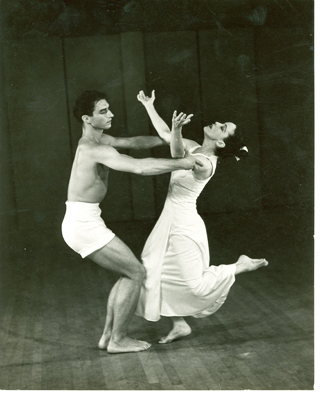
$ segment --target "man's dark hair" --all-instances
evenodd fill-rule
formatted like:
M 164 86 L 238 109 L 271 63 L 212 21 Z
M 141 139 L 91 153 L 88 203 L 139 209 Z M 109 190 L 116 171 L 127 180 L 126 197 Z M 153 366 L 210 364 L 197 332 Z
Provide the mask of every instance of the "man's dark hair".
M 82 116 L 85 115 L 92 116 L 96 103 L 101 100 L 104 99 L 108 101 L 107 96 L 105 93 L 94 90 L 89 90 L 91 91 L 86 91 L 81 94 L 76 100 L 73 107 L 73 114 L 77 121 L 82 124 Z

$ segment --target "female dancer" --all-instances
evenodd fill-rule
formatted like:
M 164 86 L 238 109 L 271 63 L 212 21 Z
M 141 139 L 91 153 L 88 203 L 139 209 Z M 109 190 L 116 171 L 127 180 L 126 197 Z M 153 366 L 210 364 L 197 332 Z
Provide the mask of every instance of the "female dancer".
M 167 343 L 191 333 L 191 329 L 183 317 L 190 316 L 200 318 L 211 315 L 219 309 L 225 301 L 236 275 L 242 272 L 252 271 L 269 263 L 264 259 L 251 259 L 243 254 L 235 264 L 215 266 L 209 266 L 209 250 L 206 229 L 203 221 L 196 209 L 196 201 L 204 187 L 214 174 L 218 158 L 234 156 L 238 159 L 247 156 L 247 150 L 237 132 L 235 124 L 228 122 L 223 124 L 217 122 L 204 128 L 204 138 L 202 146 L 191 140 L 183 139 L 181 134 L 182 126 L 189 123 L 192 116 L 174 112 L 172 120 L 172 132 L 154 108 L 155 92 L 148 98 L 141 90 L 136 98 L 144 105 L 157 132 L 170 146 L 172 157 L 183 157 L 187 150 L 193 155 L 199 155 L 200 165 L 189 171 L 184 170 L 174 171 L 171 176 L 167 198 L 161 215 L 147 240 L 142 253 L 142 260 L 147 272 L 146 278 L 142 287 L 136 314 L 150 321 L 158 321 L 162 315 L 172 318 L 173 327 L 167 336 L 161 339 L 158 343 Z

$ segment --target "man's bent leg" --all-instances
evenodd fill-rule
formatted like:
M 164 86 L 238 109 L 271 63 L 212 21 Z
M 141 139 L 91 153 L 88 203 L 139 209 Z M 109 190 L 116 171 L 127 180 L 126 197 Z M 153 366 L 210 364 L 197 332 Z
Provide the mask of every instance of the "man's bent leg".
M 100 340 L 98 346 L 101 349 L 107 349 L 109 341 L 110 341 L 112 331 L 113 315 L 113 306 L 115 299 L 116 293 L 122 278 L 120 278 L 114 285 L 110 292 L 107 303 L 107 311 L 104 329 Z
M 128 325 L 137 305 L 141 286 L 145 275 L 145 270 L 141 263 L 136 258 L 129 248 L 116 236 L 112 241 L 102 248 L 88 256 L 92 260 L 104 268 L 117 272 L 123 276 L 119 281 L 119 285 L 115 292 L 112 304 L 113 321 L 112 332 L 107 350 L 112 353 L 129 352 L 135 352 L 145 350 L 150 346 L 147 342 L 132 339 L 127 336 L 127 331 Z

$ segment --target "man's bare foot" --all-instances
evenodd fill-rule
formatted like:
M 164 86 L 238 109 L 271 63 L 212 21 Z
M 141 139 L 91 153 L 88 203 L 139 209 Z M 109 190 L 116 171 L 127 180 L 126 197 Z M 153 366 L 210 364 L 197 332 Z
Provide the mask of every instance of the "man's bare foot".
M 108 345 L 107 348 L 108 353 L 123 353 L 134 352 L 138 352 L 146 350 L 152 346 L 147 342 L 126 337 L 117 343 L 110 340 Z
M 239 273 L 252 271 L 264 266 L 268 266 L 268 261 L 264 259 L 252 259 L 245 255 L 241 255 L 236 263 L 236 274 L 240 274 Z
M 108 346 L 111 336 L 111 332 L 107 333 L 103 333 L 98 344 L 99 349 L 106 350 Z
M 160 344 L 164 344 L 169 343 L 176 339 L 186 336 L 190 335 L 192 331 L 189 325 L 183 320 L 183 321 L 175 323 L 173 328 L 166 337 L 161 338 L 159 341 Z

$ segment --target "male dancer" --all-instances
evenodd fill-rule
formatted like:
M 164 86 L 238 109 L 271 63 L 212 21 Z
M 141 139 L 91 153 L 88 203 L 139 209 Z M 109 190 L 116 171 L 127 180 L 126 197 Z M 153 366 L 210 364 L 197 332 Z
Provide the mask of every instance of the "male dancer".
M 188 154 L 182 159 L 163 159 L 151 158 L 137 159 L 117 152 L 116 148 L 138 149 L 149 148 L 163 144 L 162 138 L 150 136 L 144 136 L 125 138 L 115 138 L 109 135 L 103 134 L 103 130 L 111 128 L 113 115 L 110 110 L 106 94 L 95 91 L 86 91 L 76 100 L 73 110 L 73 114 L 82 125 L 82 136 L 79 141 L 73 164 L 69 183 L 65 217 L 62 224 L 62 231 L 64 239 L 69 246 L 83 257 L 87 257 L 104 268 L 118 273 L 122 276 L 114 285 L 108 297 L 106 322 L 104 331 L 99 342 L 99 347 L 111 353 L 136 352 L 148 349 L 151 345 L 146 342 L 133 339 L 127 336 L 127 328 L 137 305 L 140 290 L 145 274 L 145 269 L 125 243 L 118 238 L 112 231 L 107 228 L 100 215 L 101 211 L 99 205 L 107 194 L 109 168 L 119 171 L 129 172 L 141 175 L 156 175 L 181 169 L 190 169 L 201 163 L 195 158 Z

